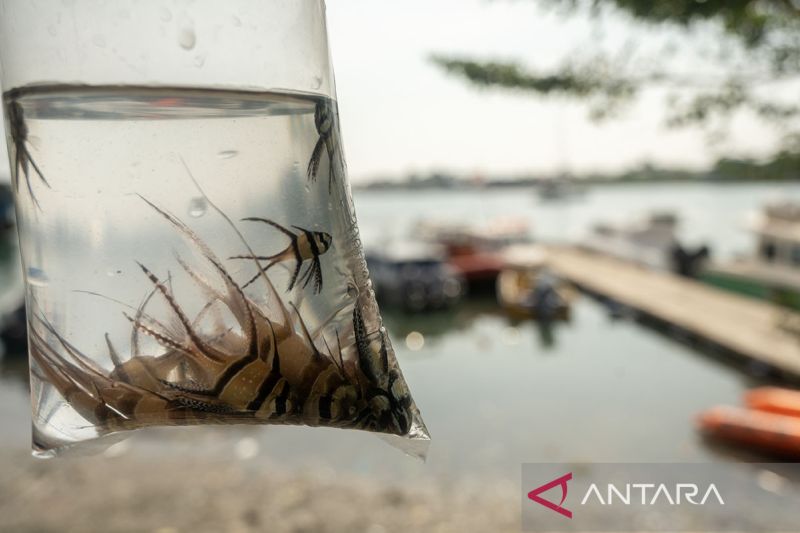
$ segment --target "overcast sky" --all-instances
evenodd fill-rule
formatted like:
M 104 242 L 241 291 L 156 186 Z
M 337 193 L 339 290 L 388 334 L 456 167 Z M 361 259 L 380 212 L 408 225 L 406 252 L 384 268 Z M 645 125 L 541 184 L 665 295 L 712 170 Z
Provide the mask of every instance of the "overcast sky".
M 469 176 L 480 174 L 501 175 L 569 171 L 575 173 L 621 170 L 645 162 L 701 168 L 725 152 L 759 155 L 775 149 L 775 136 L 758 125 L 744 120 L 734 121 L 728 143 L 710 150 L 703 132 L 696 130 L 666 130 L 662 124 L 662 97 L 653 93 L 627 112 L 623 119 L 594 125 L 581 105 L 543 100 L 516 92 L 479 90 L 443 73 L 429 62 L 430 53 L 448 53 L 500 59 L 522 59 L 526 64 L 541 68 L 556 64 L 567 52 L 592 52 L 592 25 L 587 19 L 567 19 L 538 9 L 535 2 L 503 0 L 403 0 L 328 0 L 328 21 L 348 167 L 353 181 L 382 177 L 398 177 L 410 172 L 450 171 Z M 613 23 L 606 34 L 623 38 L 629 28 Z M 7 174 L 4 157 L 0 174 Z
M 709 150 L 705 134 L 697 130 L 676 131 L 663 128 L 662 95 L 652 94 L 626 113 L 626 118 L 597 125 L 588 120 L 584 107 L 503 91 L 487 91 L 470 87 L 457 78 L 448 76 L 427 61 L 432 52 L 446 52 L 504 59 L 521 59 L 527 64 L 540 67 L 552 65 L 569 52 L 592 51 L 592 26 L 588 20 L 570 20 L 538 9 L 535 2 L 502 0 L 406 0 L 398 3 L 385 0 L 328 0 L 328 21 L 349 168 L 354 180 L 377 175 L 400 175 L 408 171 L 454 170 L 468 175 L 570 170 L 576 173 L 623 169 L 646 161 L 699 168 L 715 160 L 721 151 L 760 155 L 775 148 L 775 136 L 748 120 L 734 121 L 729 144 Z M 624 34 L 626 29 L 618 24 L 607 29 L 613 34 Z

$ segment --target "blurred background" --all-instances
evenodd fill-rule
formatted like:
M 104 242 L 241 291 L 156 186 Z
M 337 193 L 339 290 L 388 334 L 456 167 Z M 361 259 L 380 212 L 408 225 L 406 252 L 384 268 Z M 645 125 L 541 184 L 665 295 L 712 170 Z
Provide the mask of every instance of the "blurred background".
M 22 293 L 7 164 L 2 162 L 0 269 L 3 354 L 0 365 L 0 529 L 11 531 L 519 531 L 520 465 L 525 462 L 723 462 L 735 468 L 752 461 L 798 461 L 800 453 L 800 197 L 800 4 L 793 1 L 662 0 L 409 0 L 403 3 L 371 0 L 328 0 L 328 22 L 348 169 L 367 258 L 390 338 L 433 439 L 426 463 L 413 459 L 371 435 L 337 430 L 283 427 L 170 429 L 141 432 L 94 457 L 40 462 L 29 457 L 30 425 Z

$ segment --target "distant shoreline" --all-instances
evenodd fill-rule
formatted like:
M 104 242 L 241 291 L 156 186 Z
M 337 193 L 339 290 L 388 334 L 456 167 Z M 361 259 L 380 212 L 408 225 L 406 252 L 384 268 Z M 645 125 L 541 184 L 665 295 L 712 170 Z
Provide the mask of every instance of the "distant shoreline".
M 477 182 L 466 180 L 458 180 L 452 183 L 430 183 L 423 181 L 382 182 L 352 185 L 353 190 L 359 192 L 395 192 L 452 191 L 520 189 L 536 189 L 555 180 L 552 178 L 538 179 L 504 180 Z M 690 184 L 751 185 L 756 184 L 781 183 L 800 183 L 800 178 L 736 178 L 714 177 L 694 177 L 662 178 L 621 178 L 617 179 L 597 178 L 575 178 L 568 181 L 570 185 L 583 187 L 635 185 Z

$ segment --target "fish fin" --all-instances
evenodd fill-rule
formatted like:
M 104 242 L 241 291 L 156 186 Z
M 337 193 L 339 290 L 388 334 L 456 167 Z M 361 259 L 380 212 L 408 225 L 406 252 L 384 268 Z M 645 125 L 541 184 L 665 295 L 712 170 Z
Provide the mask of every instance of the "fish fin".
M 264 218 L 260 217 L 246 217 L 241 220 L 246 221 L 256 221 L 260 222 L 265 223 L 272 226 L 288 236 L 293 239 L 295 239 L 296 235 L 285 227 L 276 222 L 269 219 Z
M 328 134 L 326 141 L 326 146 L 329 157 L 329 193 L 332 188 L 333 183 L 335 179 L 335 158 L 336 152 L 334 140 L 332 134 Z
M 294 287 L 300 273 L 303 263 L 300 259 L 296 260 L 296 265 L 288 287 L 287 292 L 291 291 Z
M 241 288 L 245 288 L 255 282 L 264 273 L 279 262 L 278 260 L 272 260 L 266 267 L 260 268 L 259 272 L 254 276 L 246 283 Z
M 262 261 L 268 261 L 274 259 L 283 253 L 283 252 L 276 254 L 270 256 L 258 256 L 242 255 L 232 256 L 227 259 L 231 260 L 238 259 L 242 259 Z
M 27 147 L 23 144 L 22 148 L 24 152 L 25 157 L 37 174 L 41 180 L 48 188 L 52 188 L 48 181 L 32 157 Z
M 321 134 L 315 145 L 311 155 L 307 169 L 307 178 L 312 181 L 315 181 L 317 176 L 321 159 L 323 149 L 325 145 L 325 137 Z
M 321 357 L 321 354 L 317 348 L 304 321 L 297 308 L 293 303 L 289 303 L 295 311 L 297 318 L 302 330 L 314 352 L 317 357 Z
M 321 264 L 319 257 L 315 257 L 313 263 L 313 268 L 315 284 L 315 290 L 317 294 L 321 293 L 323 285 L 322 271 Z
M 253 345 L 256 341 L 255 322 L 250 305 L 241 287 L 234 281 L 232 276 L 225 268 L 220 260 L 202 240 L 184 223 L 178 218 L 157 206 L 144 197 L 139 195 L 144 201 L 170 222 L 174 226 L 196 247 L 200 250 L 205 259 L 212 265 L 224 283 L 228 294 L 226 304 L 240 323 L 245 333 L 251 340 Z M 217 206 L 202 193 L 212 207 L 224 216 Z M 230 218 L 225 219 L 230 222 Z

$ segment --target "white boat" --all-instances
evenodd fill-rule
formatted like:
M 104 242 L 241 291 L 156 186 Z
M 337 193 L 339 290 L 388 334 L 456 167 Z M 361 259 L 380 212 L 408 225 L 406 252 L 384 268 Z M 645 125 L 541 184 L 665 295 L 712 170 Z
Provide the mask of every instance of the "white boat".
M 582 247 L 589 250 L 629 261 L 647 267 L 664 270 L 672 270 L 673 264 L 673 253 L 678 242 L 676 231 L 678 220 L 674 213 L 666 211 L 652 213 L 645 219 L 626 225 L 597 224 L 593 227 L 590 235 L 580 243 Z
M 772 301 L 781 305 L 800 309 L 800 203 L 781 202 L 768 205 L 761 211 L 750 225 L 750 229 L 756 237 L 754 250 L 748 255 L 728 262 L 708 265 L 700 278 L 714 285 L 748 295 Z

